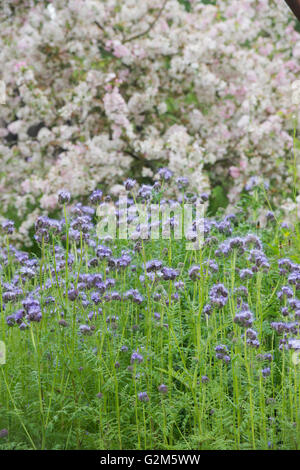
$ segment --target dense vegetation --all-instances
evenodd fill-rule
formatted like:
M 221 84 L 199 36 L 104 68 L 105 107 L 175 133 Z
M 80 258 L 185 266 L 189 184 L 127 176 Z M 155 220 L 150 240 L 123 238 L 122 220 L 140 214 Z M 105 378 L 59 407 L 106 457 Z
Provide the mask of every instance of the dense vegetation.
M 281 224 L 270 211 L 267 226 L 263 231 L 257 227 L 256 211 L 267 196 L 265 187 L 252 185 L 234 213 L 204 220 L 204 241 L 199 250 L 186 250 L 187 240 L 194 240 L 200 220 L 196 218 L 183 239 L 174 238 L 175 233 L 168 239 L 137 239 L 136 232 L 141 234 L 143 227 L 133 209 L 135 200 L 139 201 L 149 210 L 151 201 L 160 205 L 163 214 L 168 203 L 162 196 L 171 174 L 167 169 L 161 169 L 160 174 L 163 183 L 138 188 L 131 179 L 124 184 L 130 191 L 126 216 L 134 234 L 127 240 L 97 237 L 95 207 L 113 206 L 119 221 L 124 214 L 99 191 L 93 193 L 90 200 L 95 206 L 71 205 L 69 192 L 62 191 L 58 197 L 64 208 L 64 216 L 59 221 L 40 216 L 36 222 L 36 238 L 41 248 L 41 258 L 33 258 L 9 244 L 14 225 L 8 221 L 3 226 L 7 242 L 1 249 L 1 337 L 5 339 L 7 354 L 6 364 L 0 365 L 1 449 L 298 449 L 300 440 L 300 411 L 299 326 L 300 302 L 296 295 L 300 287 L 299 228 Z M 184 200 L 206 204 L 207 194 L 196 197 L 183 188 L 188 181 L 180 179 L 179 184 L 183 198 L 169 202 L 172 208 L 181 207 Z M 165 221 L 175 230 L 179 220 L 171 215 Z M 253 207 L 251 220 L 246 208 Z M 149 227 L 154 228 L 153 219 L 149 216 Z

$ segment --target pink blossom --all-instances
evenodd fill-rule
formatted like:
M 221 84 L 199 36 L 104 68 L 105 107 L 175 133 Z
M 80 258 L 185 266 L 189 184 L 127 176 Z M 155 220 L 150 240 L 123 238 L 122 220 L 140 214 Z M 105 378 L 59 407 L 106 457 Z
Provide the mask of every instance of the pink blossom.
M 238 178 L 240 175 L 240 169 L 238 167 L 232 166 L 229 169 L 229 174 L 234 178 Z

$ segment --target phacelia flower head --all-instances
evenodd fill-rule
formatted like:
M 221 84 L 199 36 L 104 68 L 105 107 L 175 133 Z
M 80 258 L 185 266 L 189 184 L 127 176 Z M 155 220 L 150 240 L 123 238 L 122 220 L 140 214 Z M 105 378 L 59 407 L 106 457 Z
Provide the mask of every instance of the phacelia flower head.
M 93 191 L 89 198 L 92 204 L 96 204 L 100 203 L 101 200 L 103 196 L 103 192 L 102 191 L 98 189 L 98 190 Z
M 133 352 L 131 356 L 131 364 L 135 363 L 136 362 L 141 363 L 143 361 L 143 357 L 138 351 L 138 350 L 134 352 Z
M 199 265 L 194 265 L 189 269 L 188 274 L 191 280 L 195 281 L 196 280 L 200 278 L 201 268 Z
M 164 280 L 175 280 L 178 276 L 179 274 L 177 270 L 169 267 L 163 267 L 161 271 L 162 272 L 162 276 Z
M 247 304 L 242 304 L 242 308 L 240 312 L 236 314 L 233 321 L 240 326 L 247 327 L 251 327 L 253 323 L 253 315 L 251 311 L 249 309 Z
M 138 395 L 138 397 L 139 401 L 146 402 L 150 401 L 149 400 L 149 397 L 147 393 L 148 392 L 140 392 Z
M 10 220 L 5 220 L 7 221 L 2 222 L 2 227 L 3 231 L 7 234 L 12 234 L 14 230 L 14 222 Z
M 209 196 L 208 193 L 204 193 L 206 192 L 200 194 L 201 201 L 202 200 L 204 202 L 208 201 L 209 200 Z
M 70 289 L 68 292 L 68 296 L 69 300 L 73 301 L 78 297 L 79 293 L 78 289 Z
M 90 335 L 92 331 L 90 327 L 90 326 L 83 324 L 84 325 L 80 325 L 79 330 L 81 334 L 86 335 Z
M 125 189 L 129 191 L 132 190 L 136 183 L 136 180 L 129 178 L 124 182 Z
M 158 386 L 158 389 L 160 393 L 164 394 L 168 393 L 168 387 L 164 384 L 162 384 Z
M 60 190 L 58 194 L 58 200 L 60 204 L 65 204 L 70 202 L 71 196 L 69 192 L 65 190 Z
M 180 190 L 185 189 L 187 186 L 188 188 L 189 182 L 188 178 L 184 177 L 178 177 L 176 180 L 177 185 Z
M 222 307 L 226 305 L 228 298 L 228 292 L 224 285 L 220 283 L 213 286 L 210 291 L 210 299 L 212 304 L 218 306 L 218 307 Z
M 157 174 L 160 178 L 161 179 L 165 181 L 169 181 L 172 177 L 173 176 L 173 172 L 166 167 L 163 167 L 158 170 Z
M 228 349 L 226 345 L 220 344 L 215 347 L 216 357 L 217 359 L 222 360 L 226 363 L 229 363 L 230 361 L 230 357 L 228 353 Z
M 161 269 L 162 267 L 162 262 L 160 260 L 154 259 L 147 262 L 146 263 L 146 271 L 148 272 L 157 271 Z
M 271 373 L 271 369 L 268 367 L 263 369 L 262 370 L 261 372 L 263 377 L 266 378 L 268 375 L 269 377 Z

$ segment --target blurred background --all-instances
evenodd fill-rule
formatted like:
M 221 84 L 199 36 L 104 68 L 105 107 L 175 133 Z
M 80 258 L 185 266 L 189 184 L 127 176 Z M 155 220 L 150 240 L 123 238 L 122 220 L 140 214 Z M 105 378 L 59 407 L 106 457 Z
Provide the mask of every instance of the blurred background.
M 166 165 L 178 176 L 187 176 L 190 182 L 189 191 L 205 191 L 210 195 L 209 213 L 213 214 L 220 208 L 229 211 L 239 200 L 247 185 L 259 180 L 269 188 L 270 203 L 287 217 L 296 215 L 300 204 L 297 192 L 300 142 L 297 137 L 300 96 L 300 26 L 284 1 L 258 0 L 96 0 L 6 1 L 1 5 L 0 32 L 0 79 L 5 85 L 5 101 L 0 106 L 0 218 L 14 219 L 17 229 L 14 239 L 23 246 L 31 247 L 34 221 L 39 214 L 57 215 L 57 191 L 64 188 L 71 192 L 73 200 L 84 201 L 93 190 L 99 188 L 117 197 L 125 177 L 133 177 L 142 183 L 151 183 L 158 168 Z M 179 190 L 174 186 L 170 191 L 170 197 Z

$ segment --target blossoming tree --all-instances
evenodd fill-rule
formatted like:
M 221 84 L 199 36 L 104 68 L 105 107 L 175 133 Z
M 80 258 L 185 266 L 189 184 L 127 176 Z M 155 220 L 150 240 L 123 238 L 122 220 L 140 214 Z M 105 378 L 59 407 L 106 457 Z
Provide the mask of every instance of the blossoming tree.
M 294 27 L 294 20 L 285 2 L 269 0 L 221 0 L 201 2 L 197 0 L 124 0 L 54 0 L 50 2 L 7 0 L 2 7 L 0 37 L 1 78 L 6 84 L 6 103 L 0 107 L 0 202 L 2 215 L 16 218 L 20 240 L 29 242 L 28 231 L 38 213 L 55 211 L 57 201 L 57 190 L 67 188 L 75 199 L 84 196 L 100 185 L 109 186 L 112 193 L 118 193 L 122 179 L 129 175 L 147 182 L 158 165 L 168 165 L 177 176 L 188 175 L 192 189 L 208 191 L 217 187 L 227 192 L 230 204 L 236 201 L 249 177 L 258 173 L 273 184 L 275 200 L 287 194 L 293 180 L 289 171 L 292 143 L 291 128 L 294 109 L 290 94 L 291 84 L 299 74 L 300 36 Z

